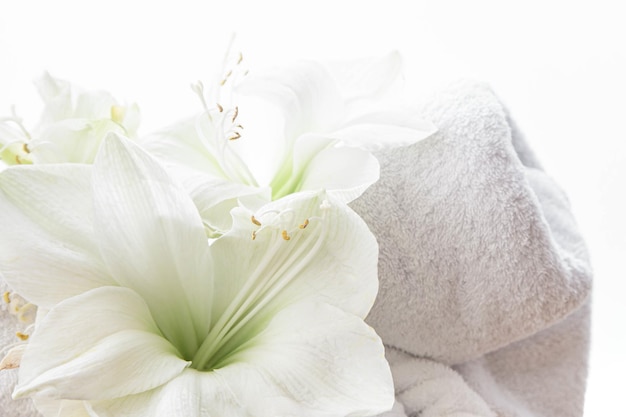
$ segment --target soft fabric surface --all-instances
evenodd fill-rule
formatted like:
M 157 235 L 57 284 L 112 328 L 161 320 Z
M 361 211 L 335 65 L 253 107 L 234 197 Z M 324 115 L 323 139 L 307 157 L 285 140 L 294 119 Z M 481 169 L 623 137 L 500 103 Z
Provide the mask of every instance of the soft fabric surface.
M 438 94 L 424 106 L 422 116 L 431 120 L 440 130 L 436 135 L 410 148 L 381 152 L 381 180 L 352 205 L 378 237 L 380 248 L 380 293 L 368 320 L 386 342 L 396 384 L 397 396 L 407 416 L 563 416 L 582 416 L 589 340 L 589 301 L 591 274 L 585 247 L 572 217 L 566 197 L 543 170 L 493 92 L 483 85 L 463 81 Z
M 572 217 L 566 197 L 542 169 L 495 95 L 485 86 L 464 81 L 437 95 L 424 106 L 421 116 L 430 119 L 440 129 L 436 135 L 409 148 L 381 153 L 381 180 L 352 205 L 364 217 L 380 241 L 380 295 L 368 320 L 384 339 L 396 386 L 397 403 L 386 417 L 421 416 L 463 416 L 566 417 L 582 415 L 589 339 L 589 299 L 591 276 L 585 248 Z M 14 401 L 9 398 L 18 372 L 12 370 L 0 372 L 0 408 L 3 416 L 22 417 L 37 415 L 26 400 Z M 3 346 L 16 341 L 17 320 L 3 309 L 0 313 L 0 342 Z M 7 289 L 2 281 L 0 291 Z

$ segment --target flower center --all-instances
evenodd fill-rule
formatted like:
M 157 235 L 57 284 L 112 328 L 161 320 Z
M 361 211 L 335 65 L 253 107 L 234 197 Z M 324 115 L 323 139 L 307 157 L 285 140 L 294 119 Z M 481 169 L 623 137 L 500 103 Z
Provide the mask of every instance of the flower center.
M 246 279 L 242 286 L 213 327 L 193 358 L 192 367 L 201 370 L 209 370 L 219 368 L 229 363 L 229 359 L 249 346 L 254 336 L 261 331 L 274 313 L 284 305 L 285 301 L 280 299 L 284 289 L 294 280 L 311 264 L 327 235 L 324 219 L 325 212 L 329 205 L 325 200 L 320 207 L 321 215 L 296 220 L 294 211 L 289 209 L 278 212 L 271 211 L 251 216 L 252 231 L 251 238 L 257 245 L 267 245 L 263 258 Z

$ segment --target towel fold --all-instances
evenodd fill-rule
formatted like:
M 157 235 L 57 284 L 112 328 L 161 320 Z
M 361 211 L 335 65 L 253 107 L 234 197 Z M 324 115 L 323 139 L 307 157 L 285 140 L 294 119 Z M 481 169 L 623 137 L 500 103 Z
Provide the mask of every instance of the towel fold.
M 545 173 L 494 93 L 485 85 L 462 81 L 437 95 L 423 107 L 421 116 L 431 120 L 440 130 L 434 136 L 408 148 L 380 152 L 381 179 L 351 205 L 368 223 L 380 243 L 379 270 L 381 283 L 377 301 L 368 319 L 391 351 L 397 350 L 406 353 L 406 369 L 394 371 L 398 401 L 404 405 L 406 415 L 582 416 L 589 338 L 589 296 L 591 288 L 591 273 L 584 243 L 578 232 L 565 195 Z M 407 390 L 398 378 L 408 372 L 412 375 L 414 387 Z M 431 390 L 417 389 L 425 384 L 438 387 Z M 445 385 L 457 395 L 446 394 Z

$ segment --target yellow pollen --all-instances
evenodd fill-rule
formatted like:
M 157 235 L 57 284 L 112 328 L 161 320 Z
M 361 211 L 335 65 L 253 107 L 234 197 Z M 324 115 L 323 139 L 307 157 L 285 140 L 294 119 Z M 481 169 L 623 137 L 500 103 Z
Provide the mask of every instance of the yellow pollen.
M 301 224 L 299 226 L 300 229 L 304 229 L 308 226 L 309 222 L 308 218 L 307 220 L 306 218 L 305 221 Z
M 223 107 L 218 103 L 217 102 L 217 107 L 220 113 L 223 112 Z
M 254 240 L 256 239 L 256 231 L 252 231 L 251 237 L 253 241 Z
M 3 294 L 3 299 L 6 304 L 10 304 L 11 300 L 10 296 L 10 292 L 9 291 L 5 291 Z
M 289 241 L 291 239 L 289 235 L 288 234 L 287 230 L 283 230 L 282 233 L 282 238 L 287 241 Z
M 112 105 L 110 111 L 111 120 L 119 124 L 123 122 L 125 114 L 125 110 L 124 106 Z
M 228 138 L 228 140 L 233 141 L 231 140 L 235 140 L 241 138 L 241 134 L 237 132 L 236 131 L 233 135 Z
M 232 122 L 234 123 L 238 115 L 238 107 L 237 105 L 234 109 L 234 113 L 232 118 Z
M 251 218 L 251 222 L 256 225 L 259 226 L 263 225 L 261 223 L 261 222 L 256 219 L 254 215 L 252 215 Z
M 16 332 L 16 335 L 20 340 L 25 341 L 29 338 L 29 335 L 25 334 L 21 332 Z

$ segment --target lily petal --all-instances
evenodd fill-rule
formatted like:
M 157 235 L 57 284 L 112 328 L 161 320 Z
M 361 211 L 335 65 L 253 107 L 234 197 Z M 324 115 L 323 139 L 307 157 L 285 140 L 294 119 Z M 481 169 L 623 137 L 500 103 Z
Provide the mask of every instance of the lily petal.
M 65 162 L 82 163 L 92 163 L 105 136 L 110 132 L 124 133 L 124 129 L 116 123 L 107 119 L 92 120 L 86 119 L 67 119 L 53 124 L 44 129 L 37 137 L 30 142 L 34 163 L 61 163 Z
M 192 198 L 202 218 L 209 235 L 219 236 L 227 232 L 232 226 L 232 218 L 229 212 L 243 201 L 248 208 L 258 208 L 271 200 L 269 187 L 262 188 L 252 187 L 218 178 L 213 178 L 204 174 L 190 172 L 182 178 L 181 182 Z
M 197 210 L 189 196 L 183 189 L 173 182 L 164 169 L 152 157 L 129 141 L 110 135 L 104 142 L 94 166 L 94 191 L 95 229 L 98 233 L 101 252 L 113 276 L 121 284 L 137 291 L 145 299 L 161 329 L 170 341 L 180 341 L 179 347 L 186 356 L 193 352 L 208 330 L 212 292 L 212 271 L 207 239 Z
M 306 135 L 299 139 L 294 150 L 294 178 L 298 178 L 298 182 L 292 192 L 307 190 L 316 191 L 324 189 L 346 203 L 350 202 L 359 196 L 372 184 L 379 179 L 379 164 L 377 160 L 369 151 L 358 148 L 353 148 L 339 145 L 336 140 L 331 140 L 324 138 L 310 137 L 313 135 Z
M 303 303 L 291 306 L 275 316 L 266 329 L 260 334 L 227 365 L 209 372 L 200 372 L 189 368 L 162 387 L 147 393 L 93 404 L 94 411 L 101 417 L 125 416 L 148 417 L 167 417 L 252 416 L 257 417 L 292 416 L 369 416 L 391 409 L 394 399 L 392 378 L 384 353 L 382 343 L 374 331 L 359 318 L 328 305 Z
M 286 117 L 285 133 L 288 140 L 293 140 L 302 134 L 308 132 L 325 132 L 333 129 L 340 123 L 345 112 L 344 103 L 339 88 L 331 76 L 321 63 L 310 61 L 301 61 L 288 66 L 275 70 L 265 75 L 252 77 L 245 81 L 238 87 L 237 91 L 242 93 L 255 95 L 262 97 L 278 106 L 282 110 Z
M 143 299 L 130 289 L 118 287 L 101 287 L 63 301 L 48 312 L 29 341 L 21 363 L 18 385 L 14 393 L 15 398 L 37 393 L 42 396 L 63 399 L 110 399 L 146 391 L 159 386 L 178 375 L 190 363 L 180 358 L 180 354 L 172 344 L 162 337 Z
M 0 226 L 3 236 L 0 240 L 0 267 L 5 278 L 12 288 L 30 301 L 44 308 L 50 307 L 64 299 L 96 287 L 115 284 L 102 262 L 93 229 L 93 213 L 91 197 L 91 166 L 73 164 L 71 165 L 15 166 L 0 173 Z
M 32 398 L 37 409 L 43 416 L 64 417 L 93 417 L 86 409 L 84 401 L 76 400 L 57 400 L 46 398 Z
M 349 61 L 343 61 L 326 64 L 336 81 L 337 85 L 341 86 L 342 95 L 347 100 L 369 99 L 377 97 L 385 93 L 400 76 L 402 67 L 402 57 L 397 51 L 393 51 L 382 57 L 378 58 L 368 58 Z

